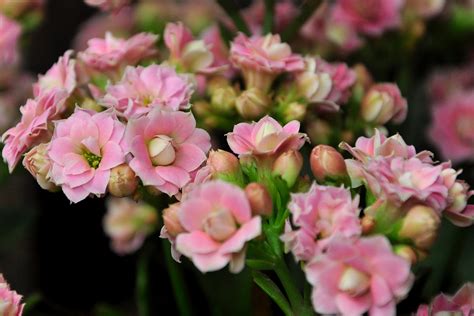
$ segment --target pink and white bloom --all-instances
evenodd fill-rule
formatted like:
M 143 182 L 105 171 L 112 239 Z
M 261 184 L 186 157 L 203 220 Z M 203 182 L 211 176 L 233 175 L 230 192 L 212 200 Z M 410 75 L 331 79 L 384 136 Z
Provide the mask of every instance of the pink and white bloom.
M 8 164 L 11 173 L 22 156 L 28 149 L 37 144 L 43 142 L 48 141 L 51 136 L 49 126 L 52 120 L 58 118 L 61 113 L 65 110 L 65 101 L 68 94 L 63 90 L 59 90 L 55 89 L 38 96 L 34 99 L 27 100 L 26 104 L 19 109 L 22 115 L 21 120 L 17 125 L 9 129 L 3 134 L 2 139 L 4 146 L 2 153 L 3 158 Z
M 109 180 L 111 169 L 125 162 L 125 152 L 122 144 L 125 131 L 125 127 L 115 116 L 111 111 L 97 113 L 90 111 L 77 109 L 70 117 L 64 120 L 57 121 L 53 137 L 51 141 L 48 154 L 52 164 L 51 171 L 51 178 L 54 183 L 62 187 L 64 193 L 70 201 L 76 203 L 84 199 L 91 194 L 99 196 L 105 194 Z
M 455 225 L 462 227 L 466 227 L 472 225 L 474 222 L 474 205 L 468 205 L 469 198 L 474 195 L 474 190 L 470 190 L 469 185 L 465 182 L 456 178 L 462 171 L 457 171 L 451 168 L 449 163 L 445 163 L 446 167 L 442 172 L 444 183 L 448 188 L 448 205 L 443 214 Z
M 194 38 L 191 32 L 188 28 L 184 26 L 182 22 L 175 23 L 168 23 L 165 28 L 164 33 L 164 41 L 166 46 L 170 52 L 170 59 L 179 59 L 181 56 L 184 49 L 186 45 L 194 39 Z
M 460 162 L 466 160 L 474 161 L 474 93 L 469 92 L 467 93 L 461 93 L 446 99 L 433 108 L 433 121 L 429 133 L 431 139 L 434 145 L 438 147 L 442 155 L 445 159 L 449 159 L 455 162 Z
M 319 70 L 319 71 L 330 74 L 332 84 L 330 93 L 326 98 L 330 101 L 332 101 L 339 104 L 347 102 L 351 94 L 351 87 L 355 84 L 356 80 L 356 75 L 355 71 L 348 67 L 348 65 L 344 63 L 331 63 L 327 62 L 320 58 L 315 61 Z
M 20 316 L 22 315 L 25 304 L 21 304 L 22 296 L 15 291 L 11 290 L 9 285 L 4 278 L 2 274 L 0 274 L 0 314 L 6 316 Z
M 123 255 L 132 253 L 139 249 L 147 236 L 151 234 L 156 228 L 158 221 L 158 215 L 156 209 L 149 205 L 141 202 L 137 202 L 128 198 L 110 198 L 107 202 L 107 212 L 104 218 L 103 223 L 104 231 L 111 239 L 111 248 L 118 254 Z
M 191 181 L 193 175 L 206 159 L 206 155 L 210 148 L 210 137 L 207 132 L 196 127 L 195 119 L 191 113 L 163 111 L 157 108 L 153 110 L 146 115 L 129 121 L 126 133 L 126 140 L 128 151 L 134 156 L 129 165 L 146 186 L 151 186 L 171 196 L 178 194 L 179 190 Z
M 69 95 L 73 92 L 76 87 L 77 83 L 77 79 L 75 67 L 75 60 L 71 58 L 72 50 L 67 50 L 64 55 L 59 58 L 58 62 L 53 65 L 44 75 L 39 75 L 38 82 L 34 86 L 34 92 L 35 96 L 50 90 L 53 89 L 64 89 Z
M 300 71 L 304 69 L 304 63 L 303 58 L 299 55 L 293 54 L 290 46 L 286 43 L 282 43 L 279 35 L 269 34 L 265 36 L 254 36 L 249 38 L 245 34 L 240 33 L 231 44 L 230 55 L 230 60 L 235 67 L 241 69 L 246 85 L 247 89 L 254 87 L 261 89 L 264 93 L 270 88 L 271 84 L 276 76 L 282 73 Z
M 298 121 L 291 121 L 282 127 L 276 120 L 268 116 L 266 116 L 257 122 L 247 123 L 240 123 L 234 126 L 233 132 L 227 134 L 227 141 L 233 152 L 239 155 L 253 155 L 258 156 L 262 155 L 271 156 L 276 156 L 281 153 L 290 150 L 299 150 L 307 140 L 306 134 L 299 132 L 300 124 Z
M 391 121 L 398 124 L 404 121 L 406 117 L 408 109 L 406 99 L 402 97 L 401 93 L 397 85 L 392 83 L 380 83 L 372 86 L 367 92 L 362 100 L 361 109 L 361 114 L 363 119 L 368 122 L 379 125 L 383 125 Z
M 18 59 L 18 44 L 19 38 L 21 34 L 21 27 L 16 21 L 12 20 L 0 13 L 0 67 L 12 65 L 10 64 L 15 64 Z
M 308 100 L 309 102 L 314 103 L 320 102 L 326 100 L 330 94 L 332 90 L 332 80 L 330 74 L 321 70 L 319 66 L 319 58 L 306 57 L 305 59 L 304 57 L 305 67 L 304 71 L 300 72 L 295 75 L 295 81 L 298 92 L 300 94 Z
M 190 105 L 190 99 L 193 92 L 193 88 L 186 76 L 177 74 L 173 68 L 166 66 L 153 64 L 146 67 L 127 67 L 121 80 L 115 84 L 109 85 L 106 89 L 107 93 L 102 100 L 103 104 L 109 107 L 113 107 L 127 118 L 144 115 L 155 108 L 164 110 L 175 111 L 189 109 Z
M 152 56 L 156 54 L 155 44 L 158 37 L 150 33 L 140 33 L 135 35 L 128 39 L 117 38 L 107 31 L 105 38 L 96 38 L 88 40 L 88 48 L 84 51 L 78 54 L 79 58 L 92 70 L 99 71 L 113 72 L 128 65 L 135 65 L 141 60 Z
M 367 0 L 363 1 L 355 0 L 341 0 L 336 2 L 333 14 L 334 21 L 343 22 L 350 26 L 359 32 L 374 36 L 382 34 L 385 30 L 392 29 L 400 25 L 401 21 L 401 11 L 404 1 L 402 0 Z
M 442 293 L 435 297 L 429 305 L 420 305 L 417 311 L 416 316 L 450 315 L 471 316 L 474 309 L 474 283 L 469 282 L 464 285 L 457 291 L 455 295 L 451 296 Z
M 97 7 L 104 11 L 117 11 L 130 3 L 130 0 L 84 0 L 86 4 L 90 5 L 91 6 Z
M 236 72 L 234 68 L 230 67 L 229 62 L 229 50 L 222 38 L 218 26 L 214 25 L 209 28 L 202 33 L 202 38 L 213 55 L 213 61 L 212 66 L 221 69 L 226 66 L 225 72 L 221 73 L 227 77 L 227 78 L 231 78 Z
M 313 305 L 317 313 L 324 314 L 361 315 L 368 312 L 370 316 L 381 316 L 396 315 L 396 303 L 403 299 L 408 293 L 412 285 L 414 277 L 410 270 L 410 265 L 408 261 L 393 253 L 390 243 L 384 236 L 363 237 L 355 240 L 337 239 L 331 241 L 326 252 L 316 256 L 304 268 L 308 282 L 313 285 L 312 298 Z
M 313 183 L 308 192 L 302 193 L 292 194 L 288 207 L 292 215 L 292 222 L 294 230 L 287 226 L 286 232 L 281 237 L 287 251 L 291 251 L 298 261 L 308 261 L 325 248 L 330 240 L 340 236 L 349 238 L 361 236 L 361 227 L 359 219 L 359 197 L 357 196 L 353 199 L 349 190 L 342 188 L 328 186 L 324 186 Z
M 181 203 L 178 215 L 182 226 L 187 232 L 180 233 L 176 238 L 176 247 L 178 251 L 192 260 L 194 264 L 200 271 L 205 272 L 218 270 L 230 263 L 230 271 L 236 273 L 243 270 L 246 250 L 245 243 L 261 235 L 261 220 L 259 216 L 252 217 L 251 208 L 243 190 L 237 186 L 221 181 L 211 181 L 194 188 Z

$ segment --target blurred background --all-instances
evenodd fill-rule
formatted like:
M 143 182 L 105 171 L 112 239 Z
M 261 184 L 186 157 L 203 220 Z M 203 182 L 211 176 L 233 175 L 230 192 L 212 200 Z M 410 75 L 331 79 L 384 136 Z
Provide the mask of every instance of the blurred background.
M 0 270 L 13 288 L 24 296 L 29 306 L 26 315 L 138 315 L 140 306 L 136 299 L 139 295 L 140 283 L 146 282 L 150 288 L 147 294 L 151 304 L 150 315 L 176 314 L 174 297 L 171 292 L 164 258 L 168 253 L 168 249 L 163 250 L 158 232 L 151 235 L 139 253 L 121 256 L 111 250 L 110 241 L 103 231 L 103 219 L 106 209 L 103 199 L 89 199 L 77 204 L 71 204 L 63 194 L 50 193 L 40 188 L 26 170 L 18 167 L 11 176 L 3 162 L 0 167 Z M 456 124 L 447 119 L 433 126 L 434 108 L 441 102 L 449 103 L 451 90 L 474 94 L 474 3 L 468 1 L 448 2 L 436 16 L 400 30 L 390 31 L 377 38 L 367 38 L 363 46 L 355 50 L 332 53 L 329 59 L 346 61 L 349 65 L 364 63 L 376 81 L 392 81 L 398 84 L 409 105 L 409 114 L 404 124 L 390 129 L 400 133 L 408 143 L 415 145 L 417 149 L 429 149 L 436 153 L 436 157 L 453 159 L 456 168 L 464 169 L 461 178 L 474 186 L 474 149 L 464 157 L 450 157 L 449 143 L 443 148 L 434 144 L 431 130 L 456 128 Z M 26 25 L 22 40 L 21 79 L 7 83 L 19 87 L 14 100 L 2 98 L 6 88 L 0 90 L 1 116 L 12 118 L 4 125 L 13 125 L 18 118 L 18 108 L 31 93 L 31 83 L 37 75 L 45 72 L 68 48 L 84 49 L 87 39 L 104 35 L 105 28 L 128 35 L 133 29 L 161 32 L 167 20 L 182 18 L 197 34 L 213 21 L 215 12 L 206 12 L 206 5 L 191 6 L 180 1 L 140 1 L 133 10 L 108 15 L 88 6 L 81 0 L 45 0 L 38 11 L 38 16 L 29 16 L 23 21 Z M 474 280 L 474 228 L 457 229 L 444 220 L 440 236 L 428 259 L 417 267 L 420 277 L 408 299 L 401 304 L 400 314 L 410 314 L 418 305 L 441 291 L 452 293 L 463 283 Z M 205 283 L 203 276 L 184 262 L 186 283 L 192 295 L 194 310 L 207 315 L 255 315 L 276 314 L 270 303 L 249 281 L 250 277 L 246 271 L 238 277 L 229 274 L 225 271 L 207 274 Z M 466 120 L 470 145 L 474 148 L 474 115 Z M 249 1 L 233 1 L 243 10 L 253 4 Z M 144 256 L 153 256 L 145 263 L 140 259 Z M 474 98 L 470 97 L 471 105 L 474 110 Z M 143 275 L 143 264 L 148 265 Z M 155 7 L 153 2 L 162 4 Z

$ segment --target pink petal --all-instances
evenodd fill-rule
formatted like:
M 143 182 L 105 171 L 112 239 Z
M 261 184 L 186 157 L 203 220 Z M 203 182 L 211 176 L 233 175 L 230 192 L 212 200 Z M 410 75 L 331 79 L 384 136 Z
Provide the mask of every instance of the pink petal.
M 388 304 L 393 298 L 393 295 L 388 285 L 384 279 L 377 275 L 373 275 L 371 281 L 371 290 L 372 298 L 375 304 L 381 306 Z
M 105 194 L 107 186 L 110 176 L 110 170 L 103 171 L 101 170 L 96 170 L 93 178 L 92 181 L 91 181 L 84 185 L 84 188 L 90 192 L 91 193 L 98 195 Z
M 221 269 L 227 265 L 231 258 L 231 255 L 218 253 L 202 254 L 195 254 L 192 258 L 192 260 L 195 265 L 201 272 L 205 272 L 216 271 Z
M 199 128 L 196 128 L 191 136 L 186 139 L 185 143 L 189 143 L 194 144 L 200 148 L 203 152 L 207 153 L 211 147 L 210 137 L 208 133 L 204 130 Z
M 187 231 L 191 231 L 201 230 L 205 219 L 212 210 L 212 206 L 208 200 L 204 199 L 196 198 L 191 199 L 182 203 L 181 208 L 179 214 L 179 218 L 182 225 Z
M 176 239 L 177 250 L 186 256 L 191 257 L 195 254 L 206 254 L 217 251 L 220 245 L 221 244 L 215 241 L 205 233 L 201 231 L 195 231 L 190 233 L 183 233 L 178 235 Z
M 63 165 L 64 165 L 64 158 L 66 154 L 71 153 L 75 153 L 77 150 L 77 148 L 70 138 L 66 137 L 55 138 L 51 143 L 51 146 L 49 151 L 48 154 L 50 158 L 54 161 Z
M 123 152 L 121 147 L 117 144 L 112 142 L 109 142 L 105 144 L 105 145 L 102 149 L 102 158 L 98 168 L 100 170 L 107 170 L 117 166 L 121 164 L 125 161 L 125 156 Z
M 368 311 L 372 303 L 371 300 L 370 293 L 362 296 L 353 297 L 345 293 L 340 293 L 336 295 L 336 303 L 339 310 L 341 314 L 349 316 L 356 316 L 361 315 L 367 311 Z
M 176 158 L 173 164 L 174 165 L 183 169 L 189 172 L 196 170 L 206 159 L 204 152 L 198 147 L 190 143 L 183 143 L 177 148 L 176 153 Z
M 82 187 L 80 187 L 72 188 L 66 185 L 63 185 L 62 188 L 63 191 L 66 196 L 71 202 L 76 203 L 86 198 L 89 194 L 89 192 Z
M 257 237 L 261 234 L 261 219 L 258 215 L 248 222 L 242 225 L 236 233 L 229 239 L 223 243 L 219 250 L 220 253 L 234 253 L 240 251 L 244 246 L 246 242 L 251 240 Z
M 157 166 L 156 168 L 155 166 L 156 173 L 160 176 L 165 180 L 175 185 L 180 188 L 184 187 L 191 179 L 189 173 L 182 169 L 178 167 L 172 166 Z
M 295 134 L 299 132 L 300 126 L 300 122 L 295 120 L 286 124 L 283 128 L 284 131 L 289 134 Z

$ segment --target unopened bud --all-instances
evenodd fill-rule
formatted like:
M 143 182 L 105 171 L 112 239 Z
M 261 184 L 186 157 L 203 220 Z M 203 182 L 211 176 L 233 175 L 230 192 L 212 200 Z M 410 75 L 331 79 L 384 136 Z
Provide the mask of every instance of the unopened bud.
M 439 215 L 430 207 L 422 205 L 417 205 L 410 209 L 403 220 L 403 223 L 399 232 L 399 237 L 411 240 L 418 249 L 428 250 L 435 241 L 440 223 Z
M 51 166 L 50 160 L 47 154 L 48 148 L 49 143 L 42 143 L 32 148 L 25 156 L 23 160 L 23 165 L 37 181 L 41 188 L 53 192 L 59 189 L 50 179 L 49 174 Z
M 253 182 L 248 184 L 245 189 L 245 193 L 249 201 L 252 211 L 252 213 L 256 215 L 269 216 L 272 214 L 273 206 L 272 200 L 270 195 L 266 187 L 259 183 Z
M 234 234 L 237 229 L 236 223 L 232 215 L 229 211 L 217 210 L 217 211 L 210 213 L 208 217 L 204 220 L 204 230 L 210 237 L 219 242 L 225 241 Z
M 287 106 L 283 112 L 283 118 L 285 122 L 289 122 L 295 120 L 297 120 L 301 121 L 304 117 L 306 113 L 306 105 L 298 102 L 292 102 Z
M 119 197 L 123 197 L 132 195 L 136 190 L 138 186 L 138 179 L 136 175 L 132 169 L 126 164 L 122 164 L 118 166 L 111 169 L 111 171 L 108 186 L 108 191 L 114 196 Z
M 290 188 L 294 185 L 301 171 L 303 164 L 303 159 L 301 154 L 297 151 L 293 150 L 288 151 L 283 153 L 277 158 L 273 164 L 273 174 L 281 176 L 287 183 Z
M 198 117 L 204 117 L 209 114 L 210 110 L 210 105 L 209 103 L 205 101 L 199 100 L 194 103 L 192 107 L 192 112 Z
M 194 73 L 207 68 L 212 64 L 213 60 L 213 55 L 203 40 L 195 40 L 188 43 L 184 48 L 182 54 L 181 60 L 187 72 Z
M 342 291 L 353 297 L 361 295 L 365 293 L 369 290 L 370 286 L 370 277 L 366 274 L 356 269 L 351 267 L 347 267 L 341 276 L 339 281 L 338 288 Z
M 310 161 L 311 169 L 317 181 L 322 182 L 328 178 L 336 178 L 345 176 L 347 173 L 346 167 L 344 159 L 340 153 L 334 148 L 330 146 L 326 145 L 319 145 L 314 147 L 311 153 L 310 157 Z
M 163 221 L 167 231 L 170 236 L 175 237 L 179 234 L 185 231 L 180 222 L 178 214 L 180 203 L 178 202 L 179 203 L 170 204 L 169 207 L 163 210 Z
M 266 113 L 267 113 L 268 109 L 271 104 L 271 100 L 268 95 L 257 88 L 251 88 L 244 91 L 237 97 L 236 102 L 236 107 L 238 112 L 243 118 L 248 119 L 255 119 L 261 117 Z
M 365 215 L 361 220 L 362 233 L 365 234 L 369 234 L 374 228 L 376 223 L 374 218 L 373 217 L 369 215 Z
M 328 96 L 331 91 L 332 83 L 331 76 L 327 73 L 322 72 L 318 73 L 313 71 L 305 71 L 298 75 L 296 79 L 296 84 L 298 93 L 302 96 L 309 102 L 317 102 L 325 100 Z
M 155 166 L 164 166 L 169 165 L 175 161 L 176 155 L 175 150 L 171 142 L 171 138 L 165 135 L 158 135 L 149 142 L 148 147 L 149 155 L 151 160 Z
M 391 120 L 395 123 L 400 123 L 405 119 L 407 112 L 407 101 L 401 95 L 399 88 L 394 84 L 387 83 L 385 84 L 377 84 L 371 87 L 362 100 L 361 111 L 362 118 L 367 122 L 379 125 L 383 125 Z
M 233 154 L 229 152 L 220 149 L 216 151 L 210 151 L 208 159 L 207 164 L 210 168 L 212 174 L 230 174 L 238 172 L 240 169 L 240 164 L 238 158 Z
M 396 254 L 410 262 L 411 264 L 415 264 L 418 260 L 418 256 L 416 252 L 412 247 L 405 245 L 399 245 L 394 247 L 394 251 Z
M 230 86 L 230 82 L 226 77 L 222 76 L 214 76 L 208 81 L 206 86 L 206 90 L 209 95 L 213 95 L 217 89 L 222 88 L 229 86 Z
M 215 89 L 211 96 L 211 105 L 216 111 L 224 113 L 228 113 L 232 111 L 235 107 L 236 97 L 237 99 L 237 94 L 234 88 L 230 86 L 226 86 Z

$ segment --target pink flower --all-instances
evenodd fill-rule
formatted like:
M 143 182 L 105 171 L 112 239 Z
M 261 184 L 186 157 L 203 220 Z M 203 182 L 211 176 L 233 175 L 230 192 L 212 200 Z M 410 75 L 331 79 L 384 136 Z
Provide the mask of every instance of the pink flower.
M 26 304 L 21 304 L 22 295 L 17 294 L 15 291 L 11 290 L 9 285 L 4 278 L 2 274 L 0 274 L 0 314 L 6 316 L 21 316 L 23 311 L 24 305 Z
M 203 40 L 209 48 L 211 53 L 213 54 L 213 67 L 221 67 L 226 66 L 226 70 L 222 73 L 228 78 L 231 78 L 235 73 L 235 69 L 229 66 L 229 50 L 225 44 L 220 33 L 218 26 L 212 26 L 205 31 L 202 35 Z
M 114 37 L 111 33 L 107 32 L 104 39 L 100 38 L 95 38 L 88 41 L 88 48 L 83 52 L 79 53 L 79 58 L 90 68 L 97 71 L 115 71 L 127 65 L 134 65 L 141 60 L 152 56 L 156 53 L 155 44 L 157 40 L 157 36 L 149 33 L 139 33 L 126 40 L 124 39 Z
M 304 62 L 301 56 L 293 54 L 289 45 L 281 42 L 279 35 L 269 34 L 265 36 L 260 36 L 248 37 L 241 33 L 231 42 L 230 59 L 234 66 L 242 70 L 247 89 L 254 87 L 258 88 L 265 92 L 268 90 L 274 78 L 278 75 L 284 72 L 292 72 L 299 71 L 304 69 Z
M 456 178 L 462 171 L 457 171 L 451 168 L 449 163 L 445 163 L 445 168 L 442 172 L 444 183 L 448 188 L 448 205 L 443 214 L 454 224 L 461 227 L 471 226 L 474 222 L 474 205 L 469 205 L 467 204 L 470 197 L 474 195 L 474 191 L 470 189 L 469 185 L 465 182 Z
M 1 13 L 0 14 L 0 66 L 8 66 L 17 62 L 18 56 L 18 41 L 21 34 L 21 26 L 16 22 L 8 18 Z
M 341 0 L 336 2 L 333 14 L 334 20 L 346 23 L 359 32 L 374 36 L 379 35 L 384 31 L 388 29 L 392 29 L 400 25 L 401 19 L 402 0 L 367 0 L 363 1 L 355 0 Z
M 91 5 L 89 6 L 99 7 L 101 10 L 106 11 L 117 11 L 123 7 L 129 4 L 130 0 L 84 0 L 86 4 Z
M 441 294 L 435 297 L 432 301 L 430 305 L 421 305 L 417 311 L 416 316 L 449 315 L 471 316 L 474 309 L 474 283 L 467 283 L 452 296 Z
M 268 116 L 266 116 L 257 122 L 247 123 L 240 123 L 234 126 L 233 131 L 227 134 L 227 141 L 233 152 L 239 155 L 269 155 L 276 156 L 280 153 L 290 150 L 299 150 L 304 144 L 307 139 L 306 134 L 299 133 L 300 125 L 299 121 L 291 121 L 282 127 L 276 120 Z
M 383 125 L 391 121 L 398 124 L 404 121 L 406 117 L 408 108 L 406 99 L 402 97 L 400 90 L 396 84 L 388 83 L 380 83 L 372 86 L 363 98 L 361 106 L 361 115 L 364 120 L 379 125 Z
M 181 203 L 178 215 L 182 226 L 187 232 L 179 234 L 176 238 L 176 246 L 178 251 L 190 258 L 198 269 L 203 272 L 219 270 L 230 263 L 230 271 L 236 273 L 243 270 L 246 250 L 245 243 L 255 238 L 261 234 L 261 220 L 259 216 L 252 217 L 250 205 L 242 189 L 234 185 L 221 181 L 213 181 L 205 183 L 191 191 Z
M 130 120 L 127 127 L 126 138 L 128 149 L 134 157 L 129 164 L 145 186 L 153 186 L 157 189 L 169 195 L 176 195 L 178 191 L 191 181 L 192 176 L 206 159 L 206 154 L 210 148 L 210 137 L 204 130 L 196 128 L 196 122 L 191 113 L 162 111 L 157 108 L 142 117 Z
M 191 106 L 189 102 L 193 91 L 192 86 L 185 76 L 177 74 L 175 70 L 170 67 L 153 64 L 146 67 L 127 67 L 121 80 L 114 85 L 110 85 L 106 88 L 107 92 L 103 99 L 103 103 L 109 107 L 113 107 L 120 112 L 127 118 L 143 115 L 155 108 L 174 111 L 187 109 Z
M 165 28 L 164 35 L 164 41 L 166 46 L 170 52 L 170 57 L 173 59 L 180 59 L 182 52 L 187 44 L 193 40 L 195 40 L 190 30 L 186 27 L 180 22 L 176 23 L 168 23 Z
M 344 63 L 328 63 L 322 59 L 318 58 L 316 62 L 319 71 L 327 73 L 331 76 L 332 84 L 331 91 L 327 97 L 327 99 L 336 103 L 343 103 L 347 102 L 350 96 L 352 87 L 356 81 L 356 76 L 355 72 L 351 69 Z
M 58 62 L 53 65 L 44 75 L 40 75 L 38 81 L 34 86 L 34 91 L 35 97 L 42 93 L 49 90 L 57 88 L 66 90 L 69 95 L 73 92 L 77 84 L 75 66 L 75 60 L 70 58 L 70 57 L 73 52 L 72 50 L 67 50 L 64 55 L 59 58 Z
M 51 134 L 48 128 L 48 124 L 54 119 L 58 117 L 65 109 L 64 104 L 67 94 L 64 90 L 59 90 L 55 89 L 40 95 L 34 99 L 30 99 L 20 109 L 22 116 L 21 120 L 16 126 L 9 129 L 3 134 L 2 139 L 5 145 L 2 152 L 3 158 L 8 164 L 10 172 L 12 172 L 22 155 L 31 147 L 41 142 L 46 141 L 50 138 Z
M 105 194 L 110 175 L 111 169 L 125 162 L 125 154 L 122 144 L 125 128 L 123 124 L 119 121 L 111 111 L 97 113 L 80 109 L 76 110 L 67 120 L 57 121 L 55 130 L 48 153 L 52 163 L 51 176 L 54 183 L 61 186 L 64 193 L 72 202 L 76 203 L 86 198 L 89 194 L 100 195 Z
M 457 162 L 468 160 L 474 161 L 474 93 L 470 92 L 466 93 L 461 93 L 451 97 L 443 101 L 437 106 L 433 108 L 433 121 L 429 133 L 432 142 L 439 148 L 441 153 L 444 158 Z
M 132 253 L 139 249 L 147 236 L 151 234 L 156 228 L 158 220 L 157 211 L 150 205 L 132 200 L 128 198 L 110 198 L 107 202 L 107 212 L 104 218 L 103 224 L 106 234 L 112 239 L 111 246 L 114 251 L 121 255 Z
M 367 312 L 372 316 L 396 315 L 396 303 L 404 298 L 410 290 L 414 278 L 410 271 L 410 266 L 409 262 L 393 253 L 389 242 L 383 235 L 358 239 L 354 241 L 342 239 L 334 240 L 330 243 L 326 252 L 316 256 L 305 268 L 306 277 L 309 283 L 313 285 L 312 300 L 316 312 L 323 314 L 361 315 Z
M 295 230 L 290 231 L 288 226 L 287 231 L 281 238 L 285 243 L 285 249 L 291 250 L 297 260 L 302 261 L 309 261 L 327 245 L 330 240 L 338 236 L 347 237 L 355 237 L 360 236 L 361 230 L 358 205 L 359 203 L 359 196 L 352 199 L 350 191 L 346 189 L 327 186 L 323 186 L 313 183 L 308 192 L 302 193 L 292 194 L 288 207 L 292 215 L 292 222 Z

